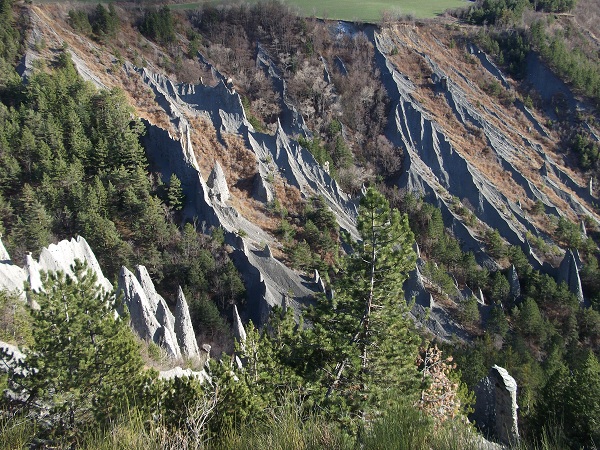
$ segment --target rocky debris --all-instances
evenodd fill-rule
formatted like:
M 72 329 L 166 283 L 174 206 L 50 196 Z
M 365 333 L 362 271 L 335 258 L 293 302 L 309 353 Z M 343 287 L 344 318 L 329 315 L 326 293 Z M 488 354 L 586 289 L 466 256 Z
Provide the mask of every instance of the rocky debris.
M 170 310 L 164 300 L 158 303 L 156 310 L 156 317 L 160 324 L 171 331 L 172 335 L 174 335 L 175 325 L 175 317 Z M 176 337 L 175 340 L 176 343 Z
M 349 73 L 345 64 L 342 59 L 338 56 L 336 55 L 334 58 L 334 63 L 337 70 L 341 75 L 345 77 L 349 76 Z
M 546 104 L 554 104 L 554 99 L 561 97 L 564 101 L 565 107 L 573 111 L 577 109 L 578 103 L 567 84 L 558 78 L 541 60 L 537 54 L 530 52 L 527 56 L 527 70 L 526 81 L 534 87 Z M 555 112 L 552 107 L 547 107 L 545 112 L 553 120 L 558 119 Z
M 517 99 L 514 104 L 524 115 L 532 124 L 535 130 L 542 136 L 546 138 L 550 138 L 550 136 L 546 130 L 538 120 L 536 119 L 531 110 L 528 109 L 522 101 Z
M 478 301 L 481 305 L 485 305 L 486 304 L 485 301 L 481 288 L 479 288 L 479 292 Z
M 176 306 L 175 319 L 175 333 L 183 356 L 190 358 L 200 358 L 199 350 L 190 316 L 188 305 L 181 288 L 179 286 Z
M 199 172 L 197 163 L 189 139 L 175 140 L 165 131 L 149 125 L 144 142 L 151 164 L 160 170 L 165 179 L 175 173 L 181 181 L 186 199 L 183 215 L 190 219 L 198 216 L 206 226 L 221 226 L 225 231 L 227 243 L 238 248 L 233 257 L 234 262 L 242 274 L 252 302 L 248 306 L 255 324 L 261 325 L 271 307 L 282 304 L 282 300 L 291 292 L 295 303 L 308 301 L 314 293 L 297 274 L 271 258 L 261 258 L 253 252 L 243 248 L 235 236 L 242 230 L 249 242 L 272 242 L 273 238 L 244 218 L 233 208 L 211 200 L 208 194 L 209 189 Z M 219 86 L 215 87 L 171 84 L 165 77 L 138 70 L 142 77 L 154 90 L 158 101 L 165 105 L 182 132 L 186 130 L 181 111 L 188 109 L 207 115 L 222 132 L 241 133 L 256 155 L 260 174 L 270 173 L 272 164 L 286 182 L 299 188 L 304 195 L 322 195 L 335 214 L 341 227 L 347 230 L 356 238 L 357 234 L 355 227 L 356 207 L 338 187 L 336 182 L 318 165 L 310 153 L 288 138 L 280 123 L 275 137 L 254 132 L 245 119 L 239 95 Z M 268 200 L 271 191 L 265 184 L 263 199 Z M 215 111 L 218 107 L 218 118 Z
M 207 374 L 205 370 L 195 371 L 190 368 L 184 369 L 177 365 L 177 367 L 159 372 L 159 379 L 168 380 L 184 377 L 190 378 L 194 378 L 198 379 L 201 383 L 205 382 L 211 383 L 211 377 Z
M 413 244 L 413 250 L 415 253 L 417 258 L 421 258 L 421 256 L 420 249 L 416 240 L 415 241 Z
M 534 269 L 544 268 L 525 240 L 527 232 L 540 236 L 530 217 L 495 186 L 486 175 L 482 173 L 454 148 L 444 130 L 422 107 L 413 94 L 417 88 L 392 62 L 387 56 L 397 44 L 390 35 L 370 28 L 369 35 L 375 45 L 375 60 L 392 105 L 385 134 L 393 144 L 404 149 L 404 163 L 405 171 L 399 179 L 399 187 L 424 194 L 427 200 L 440 207 L 446 226 L 451 227 L 458 239 L 463 240 L 465 251 L 473 251 L 479 263 L 493 270 L 497 268 L 486 256 L 480 241 L 466 227 L 463 219 L 455 214 L 448 203 L 450 198 L 467 199 L 474 207 L 474 213 L 480 221 L 497 230 L 508 243 L 522 248 Z M 538 187 L 514 163 L 523 158 L 523 147 L 529 147 L 545 161 L 544 168 L 547 175 L 543 177 L 546 185 L 568 204 L 574 213 L 594 216 L 581 200 L 588 203 L 593 200 L 589 194 L 587 187 L 581 186 L 546 153 L 541 146 L 508 125 L 505 131 L 487 118 L 491 116 L 502 120 L 504 113 L 500 107 L 471 104 L 471 98 L 452 77 L 460 77 L 468 84 L 473 84 L 455 68 L 448 68 L 447 73 L 427 54 L 418 51 L 418 34 L 407 31 L 412 41 L 407 45 L 423 58 L 433 72 L 432 79 L 439 81 L 446 79 L 446 88 L 441 93 L 458 120 L 467 131 L 475 127 L 481 131 L 499 164 L 532 201 L 541 200 L 546 206 L 546 213 L 558 215 L 563 214 Z
M 238 312 L 236 304 L 234 305 L 233 312 L 233 331 L 235 339 L 242 345 L 246 342 L 246 333 L 241 319 Z
M 264 203 L 269 203 L 273 201 L 275 197 L 273 188 L 271 184 L 267 181 L 260 171 L 255 177 L 253 184 L 253 189 L 252 194 L 255 199 Z
M 72 267 L 75 261 L 78 260 L 86 263 L 89 268 L 97 275 L 97 283 L 104 288 L 106 292 L 111 292 L 113 287 L 109 280 L 105 278 L 98 262 L 92 250 L 85 239 L 81 235 L 74 238 L 61 241 L 57 244 L 50 244 L 47 248 L 43 248 L 40 254 L 39 261 L 39 265 L 40 269 L 48 272 L 62 271 L 68 275 L 73 276 Z
M 328 84 L 332 84 L 332 80 L 326 59 L 322 56 L 319 57 L 323 65 L 323 77 L 324 81 Z
M 210 194 L 212 198 L 216 199 L 219 203 L 225 204 L 230 198 L 230 192 L 228 188 L 226 179 L 222 168 L 219 162 L 215 162 L 214 166 L 207 181 L 207 184 L 210 189 Z
M 150 304 L 154 313 L 156 313 L 160 303 L 164 303 L 163 297 L 158 294 L 156 290 L 149 274 L 145 266 L 139 264 L 136 268 L 136 277 Z
M 473 251 L 479 263 L 493 268 L 496 264 L 487 256 L 480 240 L 476 238 L 449 206 L 446 193 L 461 199 L 466 198 L 475 208 L 475 213 L 479 219 L 493 227 L 499 229 L 500 233 L 512 243 L 520 246 L 524 241 L 523 232 L 507 219 L 497 206 L 506 202 L 506 198 L 480 173 L 454 149 L 440 127 L 423 110 L 410 94 L 415 90 L 414 84 L 400 73 L 386 57 L 386 50 L 393 46 L 384 36 L 374 32 L 372 36 L 376 49 L 376 61 L 392 105 L 385 134 L 393 144 L 406 150 L 404 164 L 406 169 L 399 181 L 400 187 L 412 191 L 421 192 L 431 201 L 440 207 L 446 224 L 451 226 L 456 236 L 463 241 L 466 251 Z M 448 78 L 448 91 L 445 96 L 450 99 L 454 88 L 452 82 Z M 441 78 L 446 75 L 440 71 L 434 71 Z
M 118 285 L 119 291 L 123 294 L 124 302 L 127 307 L 130 317 L 130 322 L 132 327 L 139 337 L 147 341 L 153 341 L 156 331 L 160 328 L 160 324 L 155 316 L 152 306 L 138 280 L 125 266 L 122 266 L 119 274 Z
M 574 251 L 568 249 L 558 269 L 557 282 L 560 283 L 565 282 L 570 292 L 576 295 L 581 305 L 588 307 L 590 306 L 589 302 L 584 299 L 579 271 L 582 263 L 578 262 L 578 254 L 576 258 Z
M 220 84 L 214 87 L 200 85 L 174 84 L 164 76 L 152 73 L 146 69 L 138 69 L 131 67 L 130 74 L 137 73 L 155 92 L 156 100 L 172 118 L 173 123 L 177 125 L 181 139 L 175 139 L 167 132 L 149 124 L 147 133 L 143 140 L 151 164 L 160 170 L 165 180 L 175 173 L 181 181 L 187 201 L 184 213 L 187 217 L 199 216 L 209 226 L 220 226 L 229 231 L 243 229 L 254 242 L 267 242 L 273 239 L 244 219 L 235 210 L 211 201 L 208 195 L 208 188 L 200 175 L 189 137 L 183 138 L 190 132 L 183 113 L 187 111 L 208 117 L 220 133 L 231 133 L 241 135 L 257 158 L 258 171 L 263 180 L 256 179 L 255 191 L 260 199 L 269 201 L 272 191 L 264 179 L 272 172 L 271 164 L 287 184 L 299 188 L 304 196 L 322 195 L 335 214 L 341 227 L 357 237 L 355 226 L 356 206 L 339 188 L 337 184 L 316 161 L 308 151 L 289 138 L 284 128 L 285 118 L 278 121 L 276 136 L 256 133 L 246 119 L 240 96 Z
M 475 388 L 476 402 L 474 411 L 471 418 L 486 437 L 498 440 L 507 445 L 515 444 L 519 439 L 517 409 L 517 385 L 515 380 L 504 368 L 494 365 L 487 376 L 480 381 Z
M 42 289 L 41 272 L 41 268 L 40 264 L 33 259 L 31 251 L 26 254 L 25 270 L 27 274 L 27 280 L 32 291 L 38 292 Z
M 460 291 L 461 294 L 463 299 L 468 299 L 472 297 L 477 298 L 475 294 L 472 289 L 468 286 L 465 286 L 465 288 L 461 290 Z
M 137 266 L 137 278 L 127 268 L 122 267 L 119 277 L 119 289 L 124 295 L 124 302 L 128 309 L 132 328 L 143 339 L 154 342 L 163 347 L 171 357 L 178 358 L 181 354 L 174 329 L 175 321 L 164 299 L 157 293 L 148 273 L 144 266 Z M 42 288 L 41 272 L 47 272 L 62 271 L 69 275 L 73 276 L 72 265 L 78 260 L 86 263 L 97 276 L 97 284 L 107 292 L 112 292 L 113 287 L 109 280 L 105 278 L 94 254 L 83 237 L 79 236 L 74 239 L 61 241 L 57 244 L 52 244 L 41 251 L 39 261 L 35 261 L 30 252 L 26 257 L 25 266 L 22 270 L 16 265 L 4 262 L 0 263 L 0 288 L 17 292 L 25 299 L 24 284 L 27 280 L 32 290 L 38 290 Z M 32 304 L 34 308 L 39 306 Z
M 263 251 L 263 255 L 268 258 L 273 258 L 273 254 L 269 245 L 270 244 L 265 244 Z
M 12 292 L 19 296 L 24 300 L 26 299 L 24 289 L 24 285 L 28 278 L 27 271 L 9 262 L 2 261 L 0 264 L 0 289 Z
M 509 296 L 513 304 L 520 298 L 521 294 L 521 289 L 519 280 L 517 272 L 515 266 L 511 265 L 508 272 L 507 276 L 509 283 L 510 287 Z

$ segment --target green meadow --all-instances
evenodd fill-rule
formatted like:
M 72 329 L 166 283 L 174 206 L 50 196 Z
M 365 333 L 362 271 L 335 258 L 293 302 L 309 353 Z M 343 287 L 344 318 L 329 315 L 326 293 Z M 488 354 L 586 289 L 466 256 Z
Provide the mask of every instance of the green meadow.
M 303 15 L 329 19 L 368 22 L 378 22 L 381 18 L 384 11 L 390 12 L 395 15 L 410 15 L 416 18 L 430 18 L 443 13 L 446 9 L 464 6 L 469 2 L 464 0 L 337 0 L 289 0 L 283 1 L 299 11 Z M 173 9 L 193 9 L 203 3 L 195 3 L 178 4 L 172 5 Z M 251 0 L 246 3 L 254 3 L 260 0 Z M 213 4 L 224 3 L 216 1 L 209 1 Z

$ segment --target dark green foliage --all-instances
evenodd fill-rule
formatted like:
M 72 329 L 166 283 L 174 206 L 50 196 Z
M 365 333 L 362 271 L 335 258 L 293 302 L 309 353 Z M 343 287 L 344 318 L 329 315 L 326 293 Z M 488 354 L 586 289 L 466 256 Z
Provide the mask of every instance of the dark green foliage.
M 46 275 L 41 293 L 29 292 L 31 298 L 39 304 L 40 310 L 31 310 L 34 343 L 26 353 L 26 359 L 15 372 L 10 372 L 10 387 L 21 395 L 15 402 L 37 417 L 48 408 L 50 414 L 39 423 L 42 431 L 53 438 L 70 443 L 96 420 L 108 421 L 114 418 L 120 407 L 133 400 L 131 388 L 142 368 L 138 346 L 128 325 L 128 317 L 115 318 L 115 302 L 110 293 L 104 293 L 96 284 L 96 277 L 82 265 L 78 263 L 74 267 L 74 279 L 62 273 Z M 25 370 L 26 376 L 19 370 Z
M 545 23 L 541 20 L 532 24 L 530 30 L 532 44 L 534 48 L 562 79 L 570 83 L 577 89 L 595 101 L 597 106 L 600 101 L 600 64 L 597 59 L 589 58 L 581 49 L 569 47 L 565 37 L 560 34 L 553 35 L 547 32 Z M 585 165 L 590 164 L 595 161 L 593 148 L 586 151 L 587 144 L 580 141 L 577 145 L 582 145 L 580 156 L 584 159 L 586 154 L 593 158 L 581 160 Z
M 163 285 L 168 292 L 176 292 L 178 285 L 184 286 L 189 293 L 190 308 L 192 316 L 199 318 L 202 310 L 208 308 L 204 303 L 208 298 L 216 304 L 220 312 L 230 318 L 232 306 L 243 301 L 245 289 L 237 271 L 228 256 L 223 246 L 222 236 L 219 231 L 214 231 L 212 237 L 198 232 L 192 224 L 186 223 L 181 232 L 177 233 L 177 239 L 174 248 L 170 250 L 175 258 L 165 269 Z M 217 319 L 213 317 L 210 321 L 213 332 L 218 336 L 223 337 L 229 335 L 218 323 Z M 209 319 L 205 317 L 200 321 Z
M 307 331 L 309 367 L 322 368 L 318 373 L 320 387 L 327 391 L 326 398 L 340 417 L 350 420 L 353 415 L 359 413 L 371 414 L 384 393 L 392 389 L 408 397 L 417 388 L 415 359 L 417 341 L 406 314 L 407 307 L 402 295 L 402 285 L 408 271 L 414 263 L 414 254 L 411 248 L 413 240 L 406 216 L 402 217 L 397 210 L 391 210 L 385 197 L 370 187 L 360 205 L 358 223 L 359 232 L 363 241 L 355 246 L 355 252 L 348 259 L 341 281 L 336 287 L 336 295 L 333 302 L 323 299 L 319 300 L 315 308 L 309 311 L 307 318 L 314 326 Z
M 506 68 L 508 73 L 517 78 L 521 78 L 525 76 L 526 72 L 526 57 L 531 49 L 530 40 L 525 32 L 521 30 L 499 31 L 487 31 L 481 30 L 477 35 L 477 43 L 488 53 L 494 56 L 498 63 Z
M 486 332 L 497 335 L 504 339 L 509 329 L 509 325 L 503 310 L 500 306 L 494 305 L 491 309 L 486 325 Z
M 175 212 L 179 211 L 182 209 L 185 202 L 185 198 L 182 189 L 181 182 L 177 176 L 173 173 L 170 178 L 169 183 L 167 194 L 167 202 L 171 210 Z
M 90 21 L 94 35 L 100 40 L 109 39 L 115 37 L 119 26 L 119 19 L 113 3 L 109 3 L 108 9 L 99 3 L 93 13 L 91 14 Z
M 571 144 L 571 151 L 572 151 L 579 156 L 579 165 L 585 170 L 593 169 L 598 170 L 599 155 L 600 151 L 600 146 L 588 136 L 582 133 L 578 133 L 573 137 Z
M 553 369 L 541 391 L 540 404 L 537 410 L 537 420 L 540 425 L 550 422 L 559 423 L 563 421 L 565 425 L 563 429 L 573 448 L 577 448 L 582 445 L 589 445 L 600 437 L 600 424 L 597 420 L 600 416 L 600 404 L 598 400 L 600 392 L 600 365 L 597 358 L 592 352 L 588 352 L 572 373 L 563 363 Z
M 513 314 L 516 327 L 520 334 L 533 343 L 540 346 L 545 344 L 547 336 L 547 324 L 544 322 L 537 304 L 534 299 L 528 298 L 519 306 L 517 311 Z
M 304 212 L 299 219 L 301 228 L 296 232 L 286 220 L 282 220 L 279 231 L 281 235 L 288 238 L 285 250 L 294 266 L 303 269 L 317 269 L 325 273 L 338 262 L 340 251 L 339 245 L 340 239 L 339 227 L 333 213 L 329 208 L 324 198 L 320 197 L 312 197 L 306 202 Z M 293 242 L 290 237 L 296 238 Z
M 147 9 L 139 26 L 140 32 L 147 37 L 163 45 L 171 44 L 175 42 L 176 38 L 173 17 L 171 13 L 171 9 L 166 5 L 159 9 Z
M 477 300 L 474 296 L 470 296 L 462 302 L 461 302 L 460 306 L 461 308 L 460 315 L 462 322 L 471 326 L 478 326 L 480 321 L 480 317 Z
M 5 291 L 0 291 L 0 340 L 6 342 L 12 342 L 18 345 L 27 346 L 32 343 L 32 338 L 31 318 L 28 309 L 22 299 L 12 293 Z
M 507 279 L 500 271 L 495 271 L 491 278 L 490 289 L 490 294 L 491 300 L 495 303 L 499 305 L 507 301 L 510 290 L 510 285 Z
M 482 24 L 491 25 L 510 25 L 520 18 L 523 12 L 529 5 L 529 0 L 483 0 L 477 2 L 475 5 L 470 7 L 465 14 L 466 20 L 473 24 L 484 25 Z
M 485 235 L 485 239 L 487 244 L 487 250 L 492 257 L 499 259 L 504 257 L 506 253 L 506 247 L 504 241 L 497 230 L 487 230 Z
M 57 70 L 51 73 L 35 72 L 22 89 L 21 103 L 16 108 L 0 103 L 0 159 L 6 163 L 0 171 L 0 229 L 4 232 L 6 245 L 15 262 L 22 260 L 26 251 L 37 252 L 54 240 L 69 238 L 76 234 L 83 235 L 94 250 L 107 277 L 115 277 L 122 265 L 145 264 L 161 291 L 172 297 L 180 284 L 190 295 L 189 300 L 193 305 L 203 301 L 213 301 L 222 314 L 229 316 L 231 305 L 243 301 L 244 287 L 224 248 L 223 235 L 216 231 L 213 239 L 198 232 L 192 224 L 185 225 L 183 232 L 174 224 L 174 214 L 180 210 L 184 201 L 180 181 L 172 176 L 167 192 L 161 191 L 147 172 L 147 161 L 139 139 L 144 130 L 140 121 L 134 119 L 123 93 L 117 90 L 97 91 L 79 78 L 67 53 L 58 56 Z M 207 335 L 220 342 L 231 341 L 222 318 L 211 316 Z M 161 195 L 168 201 L 168 206 L 161 201 Z M 204 302 L 199 310 L 209 309 Z
M 201 36 L 196 32 L 192 30 L 188 35 L 189 42 L 186 54 L 188 58 L 193 59 L 197 57 L 198 53 L 202 40 Z
M 12 9 L 13 7 L 13 0 L 0 0 L 0 60 L 5 61 L 9 64 L 13 64 L 16 60 L 20 45 L 20 34 L 15 22 Z
M 555 12 L 564 12 L 572 10 L 576 4 L 576 0 L 532 0 L 536 11 Z
M 92 26 L 89 19 L 88 15 L 85 11 L 81 10 L 70 10 L 68 14 L 69 18 L 69 23 L 73 28 L 77 32 L 85 34 L 91 34 L 92 30 Z
M 332 158 L 326 148 L 322 143 L 318 137 L 314 137 L 311 141 L 303 137 L 299 137 L 298 141 L 300 145 L 308 150 L 315 158 L 319 164 L 323 165 L 327 162 L 329 162 L 331 171 L 334 167 L 334 163 Z

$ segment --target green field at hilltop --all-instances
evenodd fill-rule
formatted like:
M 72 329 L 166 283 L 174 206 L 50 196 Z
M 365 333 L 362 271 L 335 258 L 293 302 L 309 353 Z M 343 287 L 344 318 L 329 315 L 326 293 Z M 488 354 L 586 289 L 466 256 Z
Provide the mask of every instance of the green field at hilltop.
M 464 0 L 290 0 L 283 2 L 298 9 L 301 14 L 322 18 L 366 22 L 376 22 L 380 20 L 384 11 L 388 11 L 395 15 L 410 15 L 417 18 L 429 18 L 440 14 L 447 9 L 465 6 L 468 2 Z M 175 9 L 184 9 L 198 7 L 202 2 L 174 5 Z M 254 3 L 258 0 L 250 0 L 249 3 Z M 223 3 L 221 2 L 209 2 L 213 3 Z

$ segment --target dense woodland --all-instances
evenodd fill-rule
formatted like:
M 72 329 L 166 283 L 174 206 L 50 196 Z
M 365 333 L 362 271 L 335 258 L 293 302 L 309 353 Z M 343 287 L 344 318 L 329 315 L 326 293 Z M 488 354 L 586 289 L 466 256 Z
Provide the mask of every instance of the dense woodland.
M 385 91 L 372 68 L 373 51 L 365 37 L 337 41 L 336 53 L 357 76 L 346 77 L 330 59 L 336 92 L 325 95 L 314 75 L 318 55 L 331 56 L 331 41 L 320 21 L 297 17 L 279 3 L 223 8 L 207 6 L 188 15 L 194 29 L 186 33 L 190 48 L 184 55 L 174 44 L 180 18 L 167 8 L 145 10 L 134 20 L 139 31 L 176 57 L 187 58 L 198 50 L 209 53 L 219 68 L 236 76 L 249 113 L 265 131 L 276 122 L 279 100 L 268 80 L 256 70 L 253 55 L 258 42 L 267 49 L 288 82 L 289 95 L 299 103 L 315 138 L 303 143 L 320 162 L 330 161 L 334 175 L 348 191 L 356 193 L 365 179 L 373 186 L 362 199 L 358 224 L 362 242 L 348 242 L 321 198 L 310 198 L 298 209 L 289 209 L 279 200 L 269 206 L 290 263 L 301 270 L 319 269 L 337 293 L 333 301 L 320 297 L 297 324 L 290 311 L 274 310 L 267 326 L 258 331 L 249 325 L 246 343 L 236 343 L 236 355 L 245 362 L 245 371 L 233 364 L 231 334 L 228 322 L 233 304 L 244 306 L 244 286 L 228 255 L 221 229 L 203 230 L 201 223 L 181 223 L 182 194 L 179 179 L 162 180 L 150 171 L 139 138 L 145 131 L 119 90 L 98 91 L 79 77 L 66 51 L 38 67 L 25 83 L 15 72 L 26 27 L 11 0 L 2 0 L 0 7 L 0 225 L 6 247 L 15 261 L 49 243 L 81 233 L 89 241 L 106 275 L 114 279 L 121 265 L 145 264 L 161 292 L 173 293 L 180 284 L 186 293 L 200 338 L 229 351 L 209 367 L 214 383 L 202 385 L 192 380 L 158 381 L 154 371 L 143 369 L 139 346 L 123 319 L 115 321 L 111 313 L 117 305 L 97 292 L 84 267 L 77 270 L 78 282 L 49 276 L 44 293 L 35 295 L 41 311 L 29 310 L 8 294 L 0 293 L 0 339 L 26 345 L 30 349 L 23 369 L 41 368 L 31 377 L 0 377 L 1 384 L 19 392 L 22 399 L 4 399 L 0 419 L 0 443 L 7 447 L 33 443 L 88 448 L 262 448 L 275 442 L 281 448 L 472 448 L 474 437 L 463 421 L 474 400 L 469 392 L 494 363 L 507 368 L 519 385 L 520 424 L 524 448 L 592 448 L 600 439 L 600 283 L 596 241 L 582 238 L 577 225 L 557 219 L 554 239 L 564 247 L 578 248 L 586 262 L 582 275 L 585 295 L 594 306 L 584 310 L 565 286 L 532 269 L 521 250 L 506 246 L 496 230 L 487 232 L 488 252 L 504 266 L 515 265 L 521 284 L 521 299 L 512 299 L 506 272 L 483 269 L 445 228 L 440 210 L 414 195 L 390 187 L 401 166 L 401 156 L 382 135 L 387 105 Z M 543 19 L 526 28 L 506 29 L 528 9 L 564 12 L 573 2 L 484 0 L 465 13 L 467 22 L 493 24 L 478 37 L 513 76 L 523 76 L 526 53 L 534 49 L 582 93 L 597 101 L 597 58 L 589 62 L 566 48 L 560 36 L 547 33 Z M 417 333 L 407 316 L 401 285 L 416 258 L 411 247 L 415 237 L 427 262 L 424 271 L 443 295 L 454 296 L 456 282 L 482 289 L 492 306 L 487 317 L 481 317 L 474 297 L 464 301 L 456 313 L 474 337 L 471 344 L 436 346 Z M 101 42 L 111 42 L 120 24 L 114 5 L 73 11 L 69 15 L 72 28 Z M 582 170 L 597 170 L 598 148 L 581 129 L 574 132 L 564 122 L 565 138 L 579 155 Z M 59 306 L 65 297 L 72 306 L 72 325 L 66 326 Z M 94 330 L 89 341 L 79 337 L 83 327 Z M 382 275 L 371 285 L 371 269 Z M 427 367 L 427 354 L 440 364 Z M 111 345 L 94 345 L 97 336 Z

